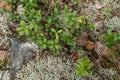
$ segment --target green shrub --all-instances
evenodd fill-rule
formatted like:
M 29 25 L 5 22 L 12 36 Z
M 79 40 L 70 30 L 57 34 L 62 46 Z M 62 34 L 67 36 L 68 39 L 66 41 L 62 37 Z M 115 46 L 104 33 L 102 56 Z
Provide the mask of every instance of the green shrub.
M 73 11 L 66 6 L 63 10 L 59 10 L 58 6 L 60 5 L 58 3 L 54 10 L 50 9 L 52 8 L 48 8 L 48 12 L 49 11 L 52 13 L 48 16 L 44 17 L 44 11 L 39 9 L 40 10 L 36 10 L 36 5 L 34 9 L 34 7 L 29 7 L 30 5 L 32 6 L 33 2 L 32 4 L 27 2 L 24 7 L 25 7 L 24 14 L 25 12 L 25 16 L 26 15 L 24 19 L 20 21 L 20 27 L 17 28 L 18 33 L 19 31 L 19 36 L 26 36 L 29 40 L 34 42 L 38 44 L 41 50 L 49 49 L 53 51 L 56 54 L 58 54 L 61 49 L 62 51 L 61 47 L 65 44 L 66 44 L 70 45 L 72 48 L 76 48 L 76 38 L 80 36 L 81 34 L 81 32 L 86 24 L 86 21 L 84 16 L 77 16 L 77 11 Z M 63 16 L 61 21 L 60 17 L 62 13 Z M 82 20 L 82 23 L 78 21 L 81 20 Z M 66 23 L 64 24 L 67 24 L 63 26 L 62 24 Z M 64 23 L 62 23 L 62 19 L 64 22 Z M 35 2 L 34 5 L 36 4 Z
M 103 36 L 105 40 L 107 46 L 111 48 L 119 42 L 120 42 L 120 30 L 115 31 L 117 32 L 112 32 L 112 30 L 110 29 L 108 29 L 107 34 L 106 34 Z
M 90 63 L 89 58 L 85 58 L 82 60 L 80 60 L 76 70 L 76 72 L 78 75 L 87 76 L 90 72 L 92 67 Z

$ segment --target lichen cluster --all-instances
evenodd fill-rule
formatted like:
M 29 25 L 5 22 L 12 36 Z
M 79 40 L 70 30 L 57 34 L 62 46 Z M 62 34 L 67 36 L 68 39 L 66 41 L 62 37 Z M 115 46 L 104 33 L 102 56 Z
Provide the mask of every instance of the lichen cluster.
M 82 10 L 81 8 L 81 13 L 87 16 L 88 22 L 88 23 L 93 22 L 96 24 L 98 23 L 96 22 L 103 21 L 103 25 L 108 28 L 120 29 L 120 23 L 119 25 L 120 19 L 120 1 L 118 0 L 103 0 L 103 1 L 99 3 L 102 3 L 98 5 L 97 3 L 97 5 L 102 7 L 99 9 L 96 8 L 96 4 L 94 0 L 94 3 L 88 3 L 85 8 L 84 6 Z M 96 25 L 98 29 L 101 25 Z
M 25 65 L 22 70 L 17 73 L 16 77 L 19 78 L 21 79 L 19 80 L 34 80 L 32 79 L 37 80 L 73 80 L 78 78 L 79 79 L 75 74 L 75 63 L 74 65 L 73 61 L 70 60 L 64 61 L 60 58 L 58 57 L 48 56 L 50 57 L 39 59 L 41 60 L 37 60 L 37 62 L 31 61 L 33 62 L 28 63 L 26 67 Z
M 114 79 L 120 77 L 116 71 L 112 69 L 106 69 L 100 68 L 99 71 L 97 71 L 96 75 L 94 75 L 92 73 L 85 77 L 81 76 L 77 76 L 75 70 L 76 64 L 71 60 L 65 60 L 65 61 L 61 58 L 59 57 L 47 56 L 47 58 L 42 58 L 36 61 L 32 61 L 28 63 L 26 63 L 28 64 L 21 69 L 23 70 L 18 71 L 16 75 L 16 79 L 14 80 L 96 80 L 103 79 L 101 80 L 105 79 L 104 80 L 110 79 L 111 80 L 116 80 Z M 97 75 L 97 74 L 101 74 L 99 75 Z M 104 76 L 101 76 L 102 75 Z
M 113 18 L 105 21 L 107 27 L 108 27 L 114 30 L 115 29 L 116 30 L 120 29 L 120 18 L 116 16 L 113 17 Z
M 10 31 L 8 26 L 7 23 L 8 14 L 6 14 L 2 13 L 4 14 L 0 13 L 0 47 L 7 46 L 9 46 L 9 39 L 7 35 L 8 34 L 10 34 Z

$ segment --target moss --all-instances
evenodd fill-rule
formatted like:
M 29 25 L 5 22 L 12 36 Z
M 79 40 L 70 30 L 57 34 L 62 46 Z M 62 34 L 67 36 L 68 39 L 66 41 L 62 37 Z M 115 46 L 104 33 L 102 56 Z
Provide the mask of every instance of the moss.
M 9 32 L 9 26 L 8 28 L 7 22 L 8 14 L 3 13 L 5 14 L 0 14 L 0 47 L 3 46 L 9 46 L 9 43 L 7 34 L 11 34 L 10 30 Z

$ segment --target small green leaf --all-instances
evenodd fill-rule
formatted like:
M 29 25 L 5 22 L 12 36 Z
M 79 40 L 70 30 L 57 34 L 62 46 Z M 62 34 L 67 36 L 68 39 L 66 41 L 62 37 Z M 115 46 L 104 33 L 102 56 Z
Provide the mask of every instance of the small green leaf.
M 52 51 L 53 50 L 55 49 L 54 45 L 50 45 L 49 47 Z
M 65 21 L 68 22 L 70 20 L 69 17 L 64 17 Z
M 59 33 L 63 32 L 62 31 L 62 29 L 57 32 Z
M 56 33 L 56 30 L 52 28 L 51 31 L 54 33 Z
M 55 38 L 54 43 L 58 43 L 58 39 L 57 41 Z
M 38 15 L 36 18 L 37 23 L 38 22 L 41 20 L 41 16 L 39 17 Z
M 110 29 L 108 29 L 108 35 L 112 35 L 112 30 Z
M 84 76 L 88 75 L 88 72 L 86 70 L 82 70 L 82 71 L 81 75 Z
M 27 36 L 29 35 L 29 31 L 27 29 L 25 33 Z
M 33 29 L 34 27 L 33 23 L 29 23 L 31 24 L 27 27 L 30 29 Z
M 46 37 L 45 39 L 44 37 L 43 42 L 46 43 L 47 41 Z
M 25 32 L 24 31 L 20 31 L 19 34 L 20 36 L 24 35 Z
M 18 27 L 17 30 L 18 31 L 24 30 L 24 28 L 22 27 Z
M 77 19 L 75 17 L 71 17 L 71 20 L 74 21 Z
M 42 50 L 47 48 L 47 46 L 48 45 L 45 44 L 41 45 Z
M 55 49 L 59 49 L 59 45 L 55 45 Z
M 87 58 L 86 57 L 83 61 L 83 63 L 84 65 L 89 63 L 89 59 Z
M 57 32 L 55 35 L 56 35 L 56 40 L 58 41 L 59 40 L 59 36 Z
M 78 11 L 73 11 L 72 15 L 73 13 L 73 16 L 76 16 L 77 12 Z
M 74 22 L 73 21 L 69 21 L 69 23 L 68 23 L 70 27 L 73 27 Z
M 50 44 L 50 45 L 55 43 L 51 40 L 47 42 Z
M 26 25 L 26 23 L 22 20 L 21 19 L 20 26 L 22 26 L 22 27 Z

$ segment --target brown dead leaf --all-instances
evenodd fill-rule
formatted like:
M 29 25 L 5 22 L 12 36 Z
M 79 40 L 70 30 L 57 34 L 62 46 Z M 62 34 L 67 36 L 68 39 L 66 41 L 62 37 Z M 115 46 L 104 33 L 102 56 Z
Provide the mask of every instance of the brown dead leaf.
M 87 51 L 88 50 L 92 50 L 94 47 L 94 43 L 92 41 L 88 41 L 87 45 L 86 46 Z
M 6 55 L 6 51 L 2 50 L 0 52 L 0 61 L 4 60 Z
M 112 53 L 112 51 L 106 47 L 106 46 L 99 42 L 96 42 L 95 45 L 95 52 L 100 56 L 107 55 Z
M 79 37 L 76 41 L 77 45 L 80 46 L 86 46 L 88 41 L 88 34 L 86 32 L 82 32 L 84 33 L 80 36 L 82 37 Z
M 106 55 L 108 55 L 112 53 L 112 50 L 107 48 L 102 52 Z
M 11 7 L 5 2 L 0 2 L 0 6 L 4 7 L 6 10 L 11 10 Z

